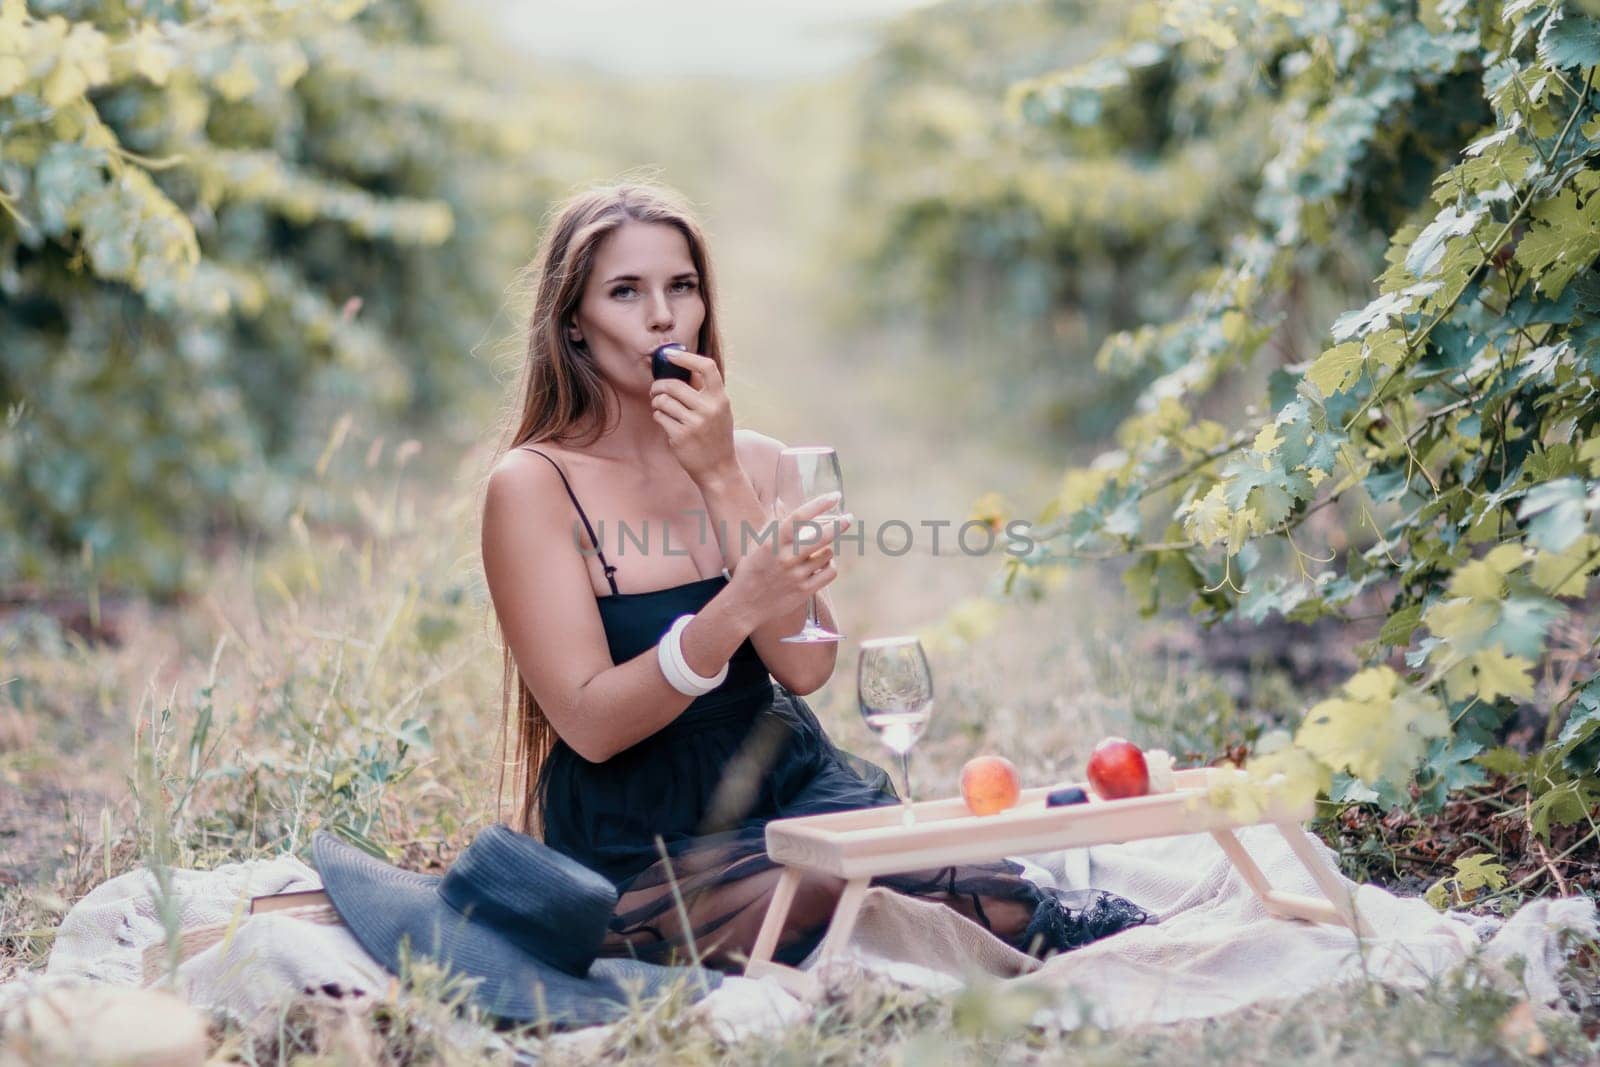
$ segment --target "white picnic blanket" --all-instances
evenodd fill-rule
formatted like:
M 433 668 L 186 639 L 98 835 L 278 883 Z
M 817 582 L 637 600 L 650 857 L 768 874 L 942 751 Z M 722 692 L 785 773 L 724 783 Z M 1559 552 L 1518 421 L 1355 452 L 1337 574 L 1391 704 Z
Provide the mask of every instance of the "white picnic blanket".
M 978 970 L 1017 987 L 1042 987 L 1057 1005 L 1038 1020 L 1071 1029 L 1089 1020 L 1104 1028 L 1208 1017 L 1342 983 L 1369 980 L 1397 987 L 1419 988 L 1476 957 L 1485 979 L 1524 996 L 1537 1011 L 1556 1010 L 1565 931 L 1593 939 L 1598 932 L 1595 902 L 1584 896 L 1530 901 L 1507 920 L 1437 912 L 1421 898 L 1402 897 L 1343 879 L 1374 936 L 1360 940 L 1345 928 L 1272 918 L 1208 834 L 1195 834 L 1033 856 L 1065 889 L 1091 886 L 1123 895 L 1158 915 L 1159 923 L 1134 928 L 1038 964 L 944 907 L 871 889 L 846 961 L 831 965 L 884 971 L 909 984 L 949 984 Z M 1309 873 L 1270 825 L 1235 831 L 1272 886 L 1278 890 L 1320 896 Z M 1316 848 L 1332 861 L 1332 851 L 1315 841 Z M 1526 966 L 1508 965 L 1519 956 Z
M 298 995 L 323 996 L 355 1005 L 375 994 L 400 993 L 394 978 L 370 957 L 344 926 L 309 922 L 282 913 L 251 916 L 246 913 L 250 897 L 322 887 L 315 870 L 288 854 L 275 859 L 226 864 L 211 870 L 171 870 L 171 894 L 180 931 L 237 922 L 230 936 L 182 960 L 171 985 L 194 1006 L 230 1015 L 248 1027 L 271 1029 L 284 1002 Z M 0 1015 L 11 1000 L 84 980 L 136 987 L 144 982 L 146 949 L 167 942 L 151 871 L 142 869 L 109 879 L 73 905 L 58 929 L 45 973 L 0 985 Z M 771 983 L 728 976 L 717 990 L 691 1009 L 722 1038 L 729 1041 L 804 1018 L 806 1011 L 799 1001 Z M 500 1047 L 504 1042 L 486 1030 L 462 1025 L 451 1033 L 463 1046 Z M 593 1041 L 593 1033 L 561 1035 L 552 1040 L 571 1042 Z
M 1134 928 L 1039 965 L 947 908 L 880 889 L 870 890 L 848 951 L 820 974 L 825 984 L 863 969 L 914 986 L 940 992 L 977 979 L 1049 990 L 1052 1004 L 1037 1021 L 1070 1028 L 1088 1021 L 1107 1027 L 1215 1016 L 1254 1004 L 1363 978 L 1414 989 L 1477 956 L 1487 979 L 1523 993 L 1536 1009 L 1558 1010 L 1557 974 L 1563 964 L 1564 932 L 1597 937 L 1595 902 L 1585 897 L 1533 900 L 1506 921 L 1437 913 L 1424 901 L 1361 885 L 1354 899 L 1376 936 L 1360 941 L 1345 929 L 1270 918 L 1207 835 L 1192 835 L 1034 856 L 1030 876 L 1068 888 L 1097 887 L 1124 895 L 1160 916 L 1157 925 Z M 317 925 L 281 915 L 243 916 L 248 896 L 319 886 L 315 872 L 290 856 L 172 874 L 183 929 L 241 917 L 232 937 L 185 960 L 176 971 L 178 989 L 193 1003 L 246 1021 L 269 1019 L 287 998 L 306 992 L 357 997 L 389 988 L 390 979 L 341 926 Z M 62 922 L 45 974 L 0 987 L 0 1003 L 44 984 L 88 980 L 134 985 L 142 980 L 144 949 L 165 939 L 146 870 L 108 880 L 77 903 Z M 810 1008 L 770 982 L 731 977 L 692 1010 L 725 1040 L 792 1024 Z M 1264 826 L 1240 830 L 1238 835 L 1275 888 L 1314 895 L 1317 887 L 1275 830 Z M 603 1036 L 593 1030 L 565 1039 L 585 1043 Z

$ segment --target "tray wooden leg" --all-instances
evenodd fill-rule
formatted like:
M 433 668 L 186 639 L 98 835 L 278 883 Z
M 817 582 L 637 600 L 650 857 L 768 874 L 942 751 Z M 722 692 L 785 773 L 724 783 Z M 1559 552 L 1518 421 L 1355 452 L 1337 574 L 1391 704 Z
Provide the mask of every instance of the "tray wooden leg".
M 1241 875 L 1254 894 L 1266 904 L 1271 888 L 1263 873 L 1255 863 L 1231 829 L 1223 828 L 1211 830 L 1211 835 Z M 1272 907 L 1268 904 L 1269 912 Z
M 787 991 L 805 997 L 816 990 L 816 979 L 810 974 L 771 960 L 778 938 L 801 879 L 801 870 L 787 866 L 781 875 L 744 971 L 746 978 L 775 978 Z M 869 882 L 867 877 L 847 882 L 838 901 L 818 957 L 819 963 L 839 951 L 847 941 L 855 925 Z
M 847 883 L 839 899 L 831 922 L 822 944 L 818 959 L 820 964 L 843 948 L 854 928 L 869 882 L 868 878 L 858 878 Z
M 1320 888 L 1338 914 L 1340 922 L 1360 937 L 1369 938 L 1376 936 L 1354 904 L 1354 894 L 1342 881 L 1336 870 L 1332 869 L 1324 856 L 1320 854 L 1302 826 L 1294 822 L 1280 822 L 1274 824 Z
M 777 941 L 801 880 L 801 870 L 793 867 L 785 867 L 775 888 L 745 970 L 746 977 L 759 977 L 770 969 L 781 966 L 771 962 Z
M 1210 831 L 1214 838 L 1269 913 L 1274 916 L 1344 926 L 1361 936 L 1370 936 L 1370 932 L 1348 900 L 1349 896 L 1335 874 L 1322 863 L 1298 823 L 1274 824 L 1285 837 L 1294 853 L 1308 869 L 1327 899 L 1274 889 L 1230 828 Z

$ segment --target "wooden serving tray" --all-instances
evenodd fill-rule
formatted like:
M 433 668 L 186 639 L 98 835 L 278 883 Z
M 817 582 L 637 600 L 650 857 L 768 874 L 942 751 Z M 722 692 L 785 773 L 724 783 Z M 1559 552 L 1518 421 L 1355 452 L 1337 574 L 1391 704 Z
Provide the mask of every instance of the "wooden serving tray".
M 1212 785 L 1243 777 L 1243 772 L 1224 768 L 1199 768 L 1174 772 L 1174 791 L 1116 800 L 1101 799 L 1085 784 L 1088 803 L 1046 808 L 1046 795 L 1061 786 L 1024 790 L 1016 806 L 994 815 L 973 816 L 959 797 L 913 803 L 914 822 L 906 826 L 902 804 L 771 821 L 766 828 L 767 853 L 784 868 L 745 971 L 747 976 L 773 976 L 800 992 L 813 988 L 809 975 L 772 961 L 772 954 L 802 875 L 809 871 L 847 880 L 821 948 L 820 959 L 828 959 L 847 942 L 871 877 L 1053 850 L 1203 832 L 1210 833 L 1272 916 L 1344 925 L 1362 937 L 1371 933 L 1356 911 L 1347 888 L 1299 824 L 1313 813 L 1314 803 L 1269 806 L 1258 818 L 1243 820 L 1209 802 Z M 1273 890 L 1232 831 L 1240 826 L 1274 824 L 1309 872 L 1327 899 Z

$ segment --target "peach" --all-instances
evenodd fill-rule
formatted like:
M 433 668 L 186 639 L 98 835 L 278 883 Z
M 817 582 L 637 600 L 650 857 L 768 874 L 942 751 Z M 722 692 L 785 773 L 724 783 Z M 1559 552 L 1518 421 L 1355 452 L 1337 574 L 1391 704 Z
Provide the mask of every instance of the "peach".
M 1021 789 L 1018 773 L 1010 761 L 1000 756 L 987 755 L 973 758 L 963 766 L 961 777 L 962 796 L 969 810 L 975 815 L 991 815 L 1014 806 L 1019 800 Z

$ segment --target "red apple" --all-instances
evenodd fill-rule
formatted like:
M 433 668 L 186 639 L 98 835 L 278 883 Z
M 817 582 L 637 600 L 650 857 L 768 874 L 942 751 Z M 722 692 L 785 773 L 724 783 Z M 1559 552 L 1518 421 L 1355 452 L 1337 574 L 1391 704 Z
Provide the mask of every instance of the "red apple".
M 1104 799 L 1115 799 L 1145 795 L 1149 789 L 1149 772 L 1143 752 L 1135 745 L 1122 738 L 1110 737 L 1099 743 L 1092 752 L 1087 767 L 1087 778 L 1096 793 Z

